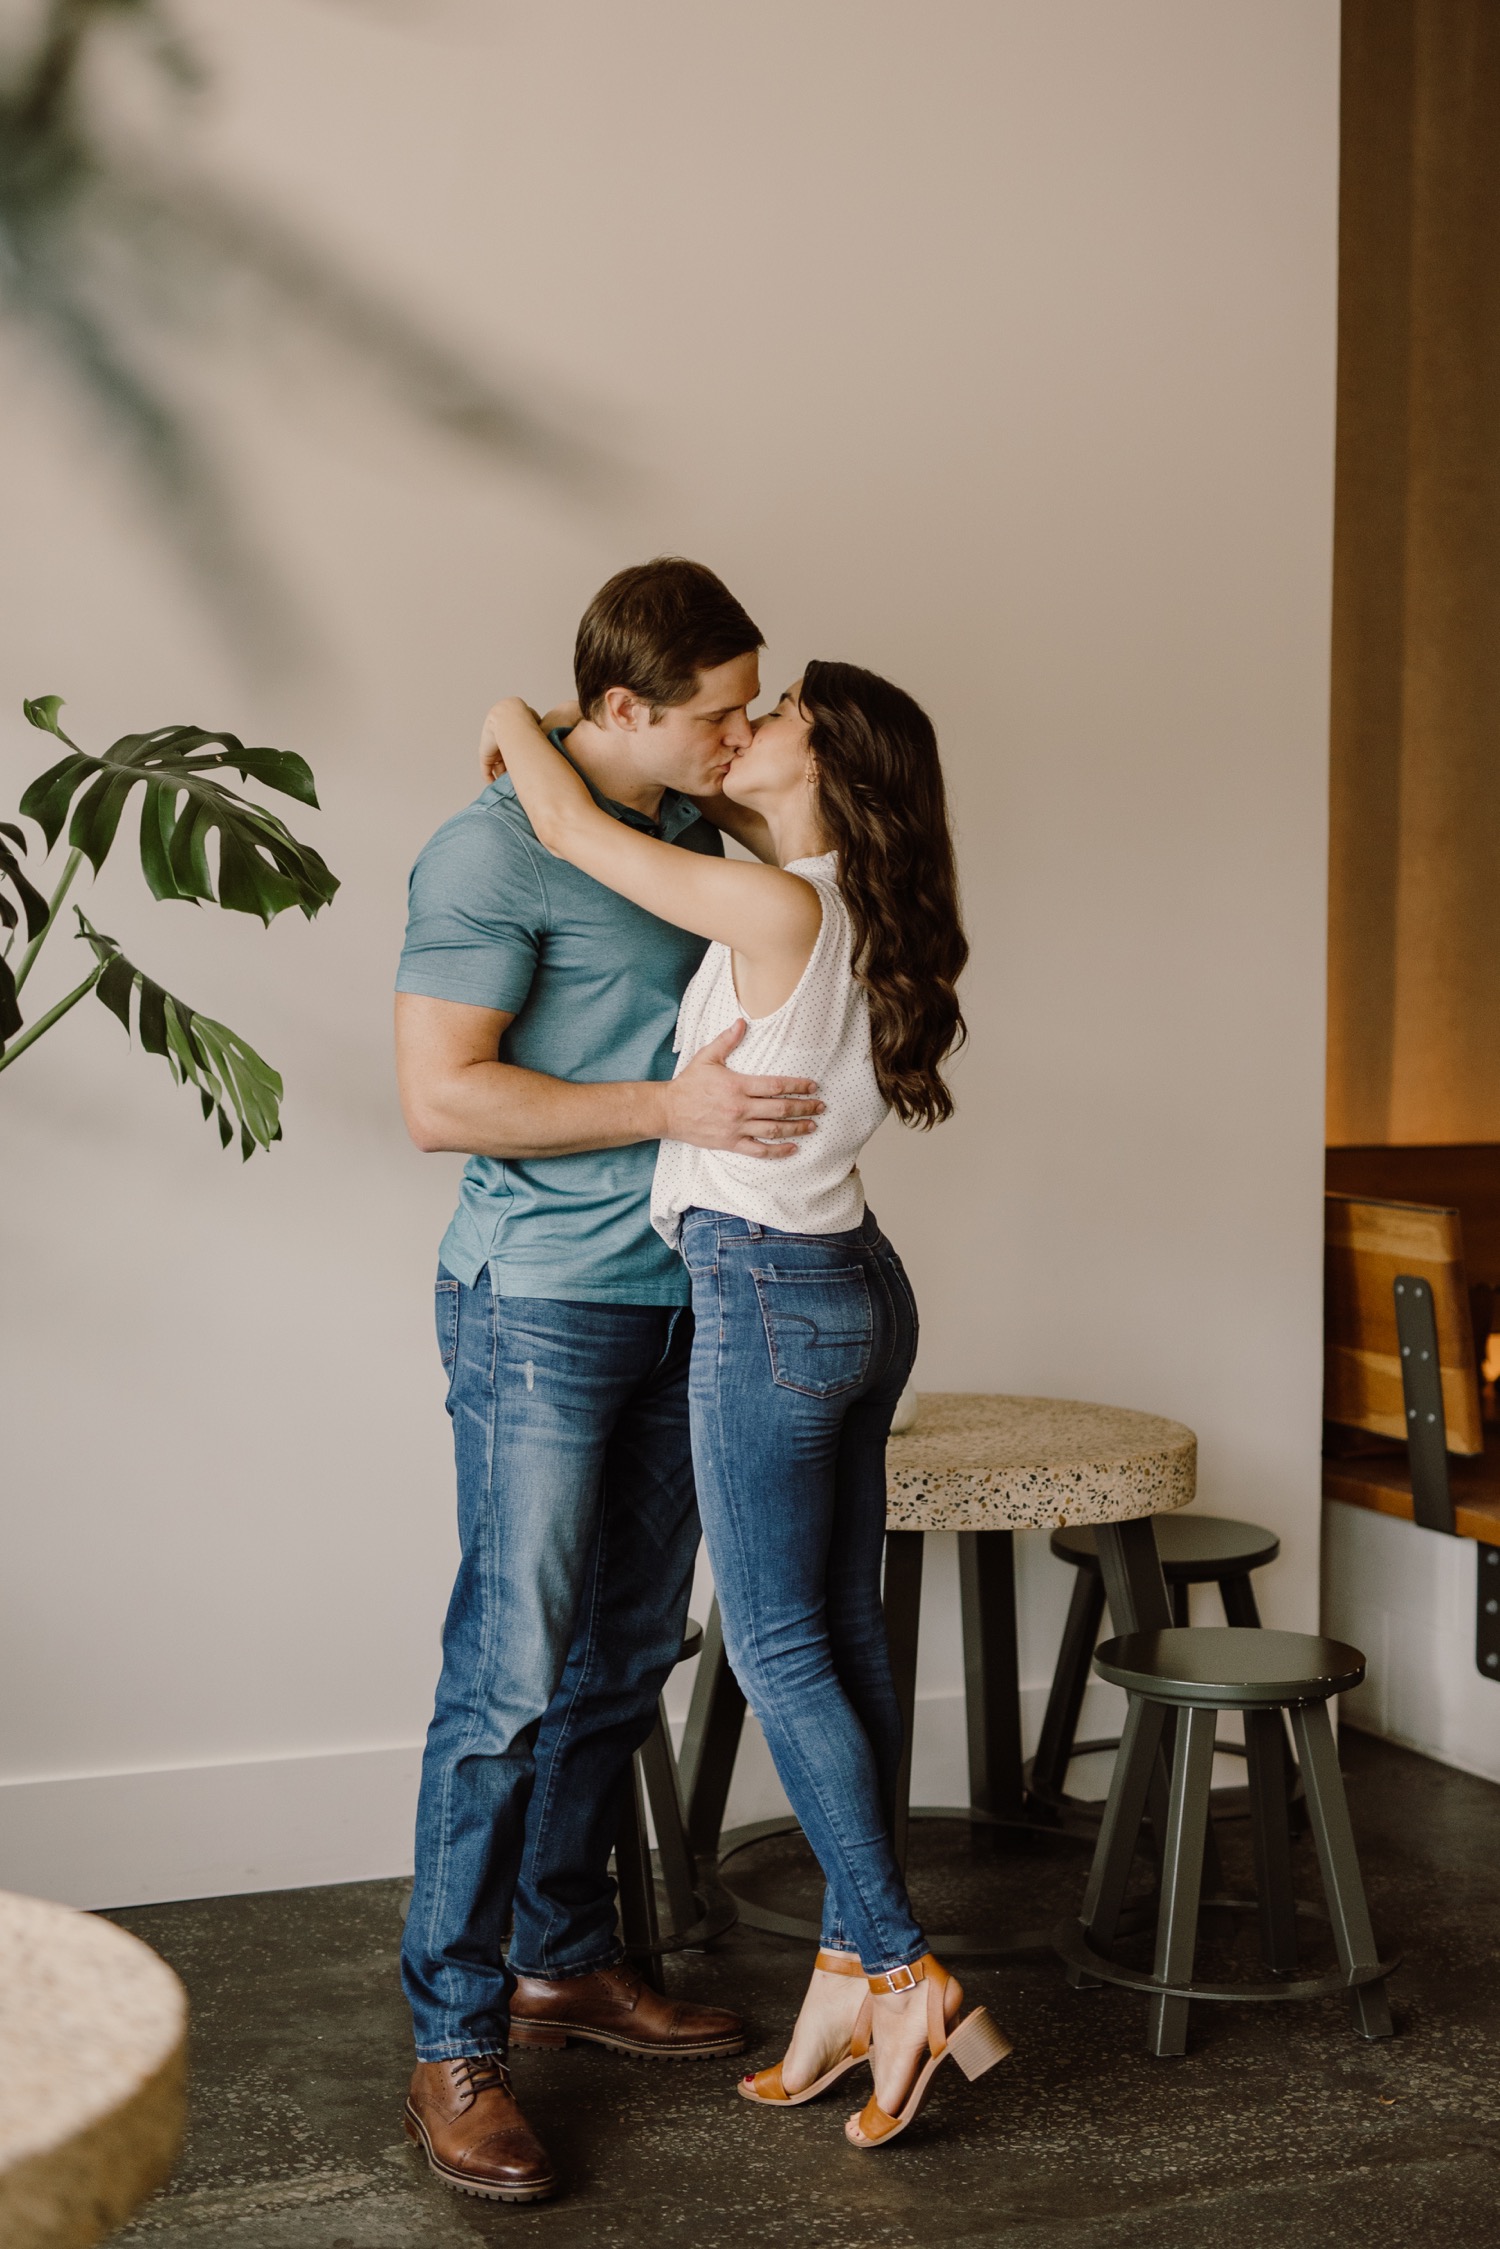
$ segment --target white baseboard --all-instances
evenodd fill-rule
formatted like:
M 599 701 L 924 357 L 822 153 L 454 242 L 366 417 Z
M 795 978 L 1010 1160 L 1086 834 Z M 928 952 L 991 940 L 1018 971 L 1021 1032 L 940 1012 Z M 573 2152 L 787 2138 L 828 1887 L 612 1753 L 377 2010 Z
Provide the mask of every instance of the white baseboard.
M 421 1744 L 379 1748 L 101 1775 L 0 1783 L 0 1887 L 89 1909 L 409 1875 Z
M 408 1875 L 410 1870 L 421 1743 L 110 1774 L 0 1782 L 0 1887 L 87 1908 L 112 1907 Z M 918 1803 L 960 1803 L 968 1798 L 962 1695 L 948 1693 L 919 1697 L 912 1797 Z M 732 1826 L 779 1815 L 787 1805 L 758 1728 L 750 1721 L 738 1762 L 725 1825 Z M 1117 1732 L 1124 1698 L 1095 1681 L 1088 1689 L 1080 1731 L 1085 1737 Z M 1032 1751 L 1048 1689 L 1041 1684 L 1022 1689 L 1023 1737 Z

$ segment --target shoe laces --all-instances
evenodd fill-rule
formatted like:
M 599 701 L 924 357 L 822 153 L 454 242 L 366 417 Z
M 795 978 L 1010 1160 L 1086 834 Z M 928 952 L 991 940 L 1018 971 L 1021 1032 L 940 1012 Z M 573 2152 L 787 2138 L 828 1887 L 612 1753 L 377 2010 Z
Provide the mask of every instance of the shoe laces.
M 498 2053 L 490 2052 L 456 2059 L 453 2066 L 458 2087 L 465 2094 L 465 2107 L 470 2106 L 479 2095 L 490 2090 L 498 2089 L 509 2092 L 510 2080 L 507 2065 Z

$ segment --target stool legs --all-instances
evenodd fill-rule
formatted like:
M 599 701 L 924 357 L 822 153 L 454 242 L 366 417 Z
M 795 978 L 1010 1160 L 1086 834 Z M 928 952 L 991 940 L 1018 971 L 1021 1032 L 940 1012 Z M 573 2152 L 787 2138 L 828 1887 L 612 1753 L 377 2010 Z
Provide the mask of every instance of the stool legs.
M 1372 1968 L 1378 1961 L 1348 1811 L 1344 1787 L 1325 1703 L 1294 1707 L 1291 1714 L 1304 1786 L 1339 1963 L 1346 1976 Z M 1368 2039 L 1390 2036 L 1394 2031 L 1383 1979 L 1363 1985 L 1350 1994 L 1355 2027 Z
M 1102 1576 L 1115 1632 L 1122 1635 L 1171 1627 L 1171 1606 L 1150 1517 L 1096 1526 L 1095 1535 Z
M 746 1712 L 745 1695 L 726 1660 L 719 1606 L 715 1598 L 705 1630 L 683 1743 L 680 1769 L 690 1847 L 705 1860 L 716 1856 Z
M 1181 1985 L 1191 1981 L 1196 1945 L 1205 1842 L 1207 1838 L 1216 1720 L 1215 1710 L 1191 1707 L 1178 1711 L 1170 1799 L 1162 1871 L 1162 1889 L 1153 1975 L 1160 1981 Z M 1148 2050 L 1161 2057 L 1185 2054 L 1189 2002 L 1185 1997 L 1155 1992 L 1148 2003 Z
M 686 1930 L 697 1920 L 699 1911 L 695 1895 L 696 1868 L 687 1837 L 684 1810 L 665 1711 L 659 1703 L 656 1723 L 638 1758 L 657 1836 L 657 1850 L 673 1928 Z
M 1247 1710 L 1243 1717 L 1263 1965 L 1274 1973 L 1289 1973 L 1297 1966 L 1297 1935 L 1285 1769 L 1287 1757 L 1283 1720 L 1279 1711 Z
M 1220 1590 L 1226 1621 L 1230 1626 L 1260 1628 L 1261 1622 L 1252 1582 L 1248 1574 L 1221 1579 Z M 1283 1794 L 1291 1811 L 1292 1822 L 1299 1833 L 1303 1828 L 1302 1808 L 1296 1797 L 1298 1774 L 1287 1737 L 1283 1719 L 1278 1715 L 1275 1728 L 1281 1742 L 1278 1754 Z
M 1159 1760 L 1165 1715 L 1162 1706 L 1131 1698 L 1112 1781 L 1103 1816 L 1080 1917 L 1088 1943 L 1097 1950 L 1107 1951 L 1116 1934 L 1150 1788 Z M 1077 1989 L 1095 1981 L 1083 1969 L 1069 1966 L 1068 1979 Z
M 1039 1792 L 1056 1796 L 1065 1793 L 1070 1762 L 1105 1605 L 1102 1575 L 1087 1568 L 1074 1571 L 1074 1583 L 1058 1660 L 1033 1763 L 1033 1784 Z
M 1251 1579 L 1247 1574 L 1222 1578 L 1219 1582 L 1219 1590 L 1227 1625 L 1238 1627 L 1260 1628 L 1261 1621 Z
M 631 1965 L 659 1992 L 665 1989 L 659 1956 L 651 1949 L 659 1934 L 650 1851 L 648 1843 L 639 1765 L 632 1757 L 616 1839 L 615 1859 L 621 1939 Z

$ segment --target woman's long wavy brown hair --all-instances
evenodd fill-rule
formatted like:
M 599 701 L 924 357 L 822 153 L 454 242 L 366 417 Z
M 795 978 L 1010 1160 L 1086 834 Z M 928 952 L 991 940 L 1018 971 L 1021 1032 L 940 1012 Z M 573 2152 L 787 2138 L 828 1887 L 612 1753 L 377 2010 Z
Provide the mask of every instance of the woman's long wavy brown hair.
M 868 996 L 875 1072 L 880 1089 L 903 1122 L 927 1128 L 952 1116 L 954 1103 L 939 1066 L 967 1035 L 955 985 L 970 952 L 961 921 L 956 870 L 935 730 L 924 711 L 909 695 L 884 679 L 851 664 L 813 661 L 806 668 L 798 700 L 807 718 L 822 821 L 839 860 L 839 887 L 853 926 L 853 970 Z

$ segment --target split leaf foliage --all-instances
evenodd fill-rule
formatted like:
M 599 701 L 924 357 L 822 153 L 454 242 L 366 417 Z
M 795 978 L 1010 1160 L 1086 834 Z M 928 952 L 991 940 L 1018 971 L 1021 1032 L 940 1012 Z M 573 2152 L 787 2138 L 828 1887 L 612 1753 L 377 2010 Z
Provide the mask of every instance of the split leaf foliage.
M 224 1148 L 238 1136 L 243 1158 L 281 1138 L 282 1077 L 236 1033 L 169 992 L 128 959 L 115 939 L 98 930 L 77 907 L 78 935 L 94 953 L 95 969 L 70 996 L 35 1022 L 10 1055 L 7 1051 L 25 1025 L 18 992 L 38 948 L 57 926 L 58 910 L 82 855 L 98 874 L 113 846 L 131 791 L 141 789 L 139 847 L 142 871 L 153 896 L 255 914 L 266 924 L 292 906 L 313 918 L 341 887 L 318 853 L 298 839 L 272 811 L 232 790 L 217 774 L 227 769 L 315 809 L 318 803 L 311 770 L 300 756 L 272 748 L 247 746 L 234 734 L 178 725 L 121 737 L 100 757 L 81 750 L 59 727 L 62 698 L 51 694 L 22 704 L 28 721 L 62 741 L 68 753 L 27 787 L 19 809 L 42 829 L 49 853 L 65 833 L 71 854 L 50 904 L 21 866 L 28 839 L 19 825 L 0 820 L 0 1071 L 7 1067 L 92 991 L 147 1052 L 163 1057 L 177 1082 L 197 1089 L 205 1119 L 215 1119 Z M 19 980 L 11 958 L 23 919 L 28 950 Z
M 16 855 L 28 851 L 24 831 L 13 823 L 0 820 L 0 928 L 12 934 L 24 914 L 27 943 L 37 938 L 48 924 L 49 912 L 47 901 L 28 879 Z M 0 1053 L 22 1024 L 14 972 L 7 958 L 0 957 Z
M 101 968 L 94 993 L 131 1034 L 132 997 L 136 1000 L 135 1027 L 143 1049 L 165 1059 L 177 1084 L 190 1083 L 198 1090 L 205 1120 L 216 1117 L 222 1146 L 227 1148 L 235 1135 L 229 1112 L 238 1124 L 242 1157 L 248 1160 L 257 1146 L 267 1148 L 282 1136 L 278 1108 L 284 1091 L 282 1077 L 230 1028 L 202 1014 L 155 982 L 126 958 L 115 939 L 97 930 L 77 908 L 78 936 L 89 944 Z
M 25 717 L 66 744 L 70 753 L 31 783 L 19 809 L 41 827 L 50 851 L 67 824 L 68 843 L 85 854 L 97 874 L 111 848 L 128 798 L 138 784 L 143 790 L 139 838 L 142 870 L 155 898 L 216 902 L 231 910 L 257 914 L 266 923 L 293 905 L 311 919 L 340 887 L 319 855 L 292 835 L 280 818 L 211 777 L 225 767 L 316 809 L 318 802 L 310 768 L 298 755 L 266 747 L 248 747 L 231 734 L 182 725 L 122 736 L 99 758 L 80 750 L 62 731 L 56 717 L 62 698 L 48 696 L 24 703 Z M 209 845 L 217 844 L 217 890 Z

